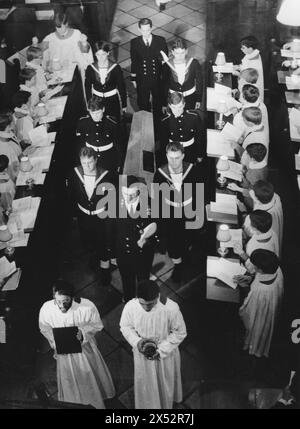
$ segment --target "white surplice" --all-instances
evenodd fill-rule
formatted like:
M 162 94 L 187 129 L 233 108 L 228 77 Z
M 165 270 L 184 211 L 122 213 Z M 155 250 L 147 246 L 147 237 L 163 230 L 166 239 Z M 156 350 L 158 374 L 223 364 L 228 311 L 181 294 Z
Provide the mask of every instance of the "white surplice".
M 239 310 L 240 317 L 242 318 L 246 331 L 244 349 L 248 349 L 250 354 L 259 357 L 268 357 L 275 326 L 278 319 L 278 316 L 283 296 L 283 277 L 281 269 L 279 267 L 275 274 L 265 274 L 257 273 L 251 285 L 249 293 Z
M 171 409 L 173 406 L 173 402 L 182 402 L 182 388 L 180 364 L 180 355 L 178 346 L 183 341 L 187 334 L 184 320 L 179 308 L 178 304 L 167 298 L 165 305 L 160 301 L 148 312 L 143 309 L 136 297 L 125 305 L 121 318 L 120 323 L 121 332 L 133 349 L 134 361 L 134 377 L 135 409 Z M 160 356 L 160 360 L 148 360 L 143 354 L 138 351 L 137 344 L 142 338 L 153 339 L 157 342 Z
M 258 74 L 258 79 L 256 83 L 257 87 L 259 88 L 260 94 L 260 98 L 263 102 L 264 100 L 264 76 L 262 60 L 260 55 L 260 51 L 256 49 L 250 54 L 247 54 L 243 57 L 241 65 L 241 71 L 242 71 L 249 68 L 253 68 L 257 70 Z
M 257 201 L 254 204 L 253 210 L 263 210 L 269 212 L 272 216 L 272 228 L 278 237 L 279 245 L 279 256 L 281 256 L 282 247 L 283 231 L 283 216 L 282 205 L 281 200 L 278 194 L 274 193 L 274 195 L 272 199 L 269 203 L 263 204 Z
M 103 329 L 103 325 L 96 307 L 91 301 L 82 298 L 80 303 L 73 301 L 71 308 L 63 314 L 53 299 L 44 303 L 40 311 L 39 318 L 39 326 L 41 332 L 49 342 L 51 347 L 55 350 L 55 343 L 52 328 L 76 326 L 80 329 L 83 335 L 82 349 L 82 353 L 62 354 L 57 355 L 57 370 L 58 400 L 83 404 L 90 404 L 97 408 L 105 408 L 103 399 L 111 398 L 115 396 L 115 390 L 109 370 L 106 365 L 98 348 L 94 337 L 96 333 Z

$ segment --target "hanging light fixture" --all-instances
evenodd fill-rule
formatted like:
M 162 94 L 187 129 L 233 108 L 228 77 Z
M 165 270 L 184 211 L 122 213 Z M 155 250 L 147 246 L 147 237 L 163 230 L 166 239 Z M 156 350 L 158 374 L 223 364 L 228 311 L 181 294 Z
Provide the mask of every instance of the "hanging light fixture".
M 300 26 L 300 1 L 298 0 L 284 0 L 280 8 L 279 12 L 277 16 L 277 20 L 281 23 L 285 25 L 294 26 Z

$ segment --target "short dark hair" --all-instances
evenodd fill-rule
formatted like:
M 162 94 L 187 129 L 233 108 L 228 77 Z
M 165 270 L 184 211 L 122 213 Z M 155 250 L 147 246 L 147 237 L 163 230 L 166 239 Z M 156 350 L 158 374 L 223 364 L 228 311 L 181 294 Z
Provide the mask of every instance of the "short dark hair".
M 266 233 L 267 232 L 271 229 L 272 225 L 272 216 L 269 212 L 262 210 L 255 210 L 249 213 L 249 215 L 250 221 L 252 226 L 262 233 Z
M 10 123 L 11 125 L 12 119 L 12 115 L 6 114 L 5 113 L 0 115 L 0 131 L 5 131 L 5 130 Z
M 263 144 L 259 143 L 252 143 L 247 146 L 245 150 L 247 151 L 248 155 L 256 161 L 259 162 L 263 161 L 267 153 L 267 149 Z
M 43 54 L 43 52 L 41 48 L 37 46 L 29 46 L 29 47 L 26 52 L 27 61 L 31 61 L 34 59 L 40 58 Z
M 247 36 L 243 37 L 240 41 L 241 46 L 245 46 L 249 48 L 257 49 L 259 45 L 258 39 L 254 36 L 252 35 Z
M 145 300 L 146 301 L 151 301 L 155 299 L 159 296 L 160 291 L 159 287 L 156 282 L 155 282 L 151 280 L 143 280 L 138 283 L 137 290 L 137 297 Z
M 168 95 L 168 104 L 176 105 L 182 102 L 184 103 L 185 101 L 184 96 L 181 92 L 177 92 L 175 91 L 173 92 L 169 92 Z
M 103 110 L 105 106 L 104 102 L 104 98 L 101 98 L 94 94 L 93 94 L 89 100 L 88 101 L 88 110 L 94 111 Z
M 187 49 L 187 47 L 186 42 L 182 39 L 178 39 L 180 38 L 176 39 L 172 42 L 171 46 L 171 50 L 178 49 Z
M 69 22 L 67 14 L 61 11 L 59 11 L 55 13 L 53 21 L 54 21 L 54 25 L 59 28 L 63 25 L 65 25 L 69 24 Z
M 6 168 L 7 170 L 7 168 L 9 164 L 9 159 L 6 155 L 2 154 L 0 156 L 0 170 L 1 174 Z
M 270 202 L 272 199 L 274 195 L 274 187 L 272 183 L 264 180 L 258 180 L 253 186 L 253 190 L 256 197 L 262 204 L 266 204 Z
M 15 107 L 19 107 L 19 109 L 22 105 L 27 103 L 31 95 L 28 91 L 19 91 L 13 95 L 12 100 L 12 106 Z
M 93 148 L 84 146 L 80 149 L 79 154 L 79 158 L 83 158 L 84 157 L 97 159 L 97 154 L 95 150 Z
M 166 147 L 166 153 L 170 151 L 175 152 L 179 151 L 183 153 L 184 155 L 184 147 L 181 142 L 176 141 L 172 141 L 174 142 L 169 142 Z
M 36 70 L 33 69 L 29 67 L 26 67 L 20 71 L 19 74 L 19 80 L 21 84 L 25 84 L 25 82 L 32 79 L 36 74 Z
M 252 84 L 256 84 L 259 76 L 257 69 L 252 68 L 248 68 L 241 71 L 240 77 L 244 79 L 247 83 Z
M 262 120 L 262 114 L 261 110 L 257 107 L 248 107 L 242 110 L 242 115 L 244 119 L 256 125 L 257 125 L 261 124 Z
M 139 29 L 142 25 L 150 25 L 151 29 L 152 27 L 152 20 L 148 18 L 143 18 L 139 20 L 138 25 Z
M 258 87 L 255 86 L 251 84 L 245 84 L 242 89 L 242 94 L 244 98 L 247 102 L 252 103 L 256 102 L 259 98 L 260 95 Z
M 262 249 L 258 249 L 254 250 L 250 257 L 250 262 L 254 265 L 264 273 L 267 274 L 274 274 L 277 270 L 279 266 L 279 260 L 276 254 L 268 250 Z
M 74 297 L 74 289 L 73 285 L 62 279 L 58 279 L 52 286 L 53 296 L 57 293 L 60 295 L 64 295 L 68 296 L 72 298 Z
M 93 44 L 93 51 L 95 55 L 97 51 L 102 50 L 108 53 L 112 50 L 112 46 L 109 42 L 105 41 L 95 41 Z

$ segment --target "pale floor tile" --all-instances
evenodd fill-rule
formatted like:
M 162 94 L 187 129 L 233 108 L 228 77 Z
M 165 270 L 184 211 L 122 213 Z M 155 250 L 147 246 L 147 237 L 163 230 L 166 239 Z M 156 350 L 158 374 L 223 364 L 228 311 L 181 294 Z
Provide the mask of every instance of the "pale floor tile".
M 136 22 L 136 18 L 126 13 L 123 13 L 119 15 L 114 19 L 114 25 L 119 27 L 122 28 L 126 27 Z
M 159 13 L 151 17 L 152 22 L 154 27 L 162 27 L 166 30 L 165 25 L 172 21 L 174 18 L 170 16 L 163 13 Z
M 130 57 L 130 54 L 128 50 L 123 48 L 124 47 L 119 47 L 116 52 L 116 58 L 118 63 L 119 63 L 126 60 Z
M 187 30 L 182 33 L 180 33 L 180 36 L 194 43 L 196 43 L 205 38 L 205 32 L 203 31 L 199 28 L 194 27 Z
M 120 63 L 121 68 L 125 70 L 130 71 L 131 65 L 131 61 L 129 57 L 128 59 Z
M 195 10 L 206 10 L 207 4 L 207 0 L 184 0 L 184 5 Z
M 181 5 L 178 4 L 178 5 L 169 8 L 164 12 L 167 14 L 174 17 L 175 18 L 180 18 L 193 12 L 192 11 L 190 8 L 189 8 L 185 6 Z
M 168 40 L 174 36 L 170 33 L 161 28 L 159 28 L 153 27 L 153 34 L 155 34 L 159 36 L 163 37 L 167 40 Z
M 197 12 L 194 12 L 194 13 L 184 16 L 181 17 L 181 19 L 185 22 L 186 22 L 192 26 L 198 26 L 205 22 L 206 18 L 206 14 Z
M 129 31 L 137 36 L 140 36 L 141 34 L 139 30 L 139 28 L 137 22 L 136 22 L 132 24 L 127 27 L 126 28 L 127 31 Z
M 133 38 L 136 37 L 135 35 L 125 30 L 122 29 L 118 31 L 114 33 L 114 34 L 111 41 L 114 43 L 117 43 L 121 45 L 128 42 Z
M 199 60 L 199 62 L 202 62 L 205 58 L 205 48 L 201 47 L 197 45 L 193 45 L 187 49 L 189 49 L 189 54 L 195 58 Z
M 188 30 L 190 28 L 189 24 L 186 23 L 179 19 L 176 19 L 163 26 L 163 28 L 164 30 L 169 32 L 174 35 L 177 35 L 183 32 Z
M 154 15 L 157 14 L 157 10 L 152 8 L 145 5 L 143 5 L 129 12 L 131 15 L 137 19 L 146 18 L 150 18 Z
M 133 9 L 135 9 L 140 6 L 140 3 L 134 0 L 119 0 L 118 3 L 118 9 L 120 9 L 123 11 L 127 12 Z

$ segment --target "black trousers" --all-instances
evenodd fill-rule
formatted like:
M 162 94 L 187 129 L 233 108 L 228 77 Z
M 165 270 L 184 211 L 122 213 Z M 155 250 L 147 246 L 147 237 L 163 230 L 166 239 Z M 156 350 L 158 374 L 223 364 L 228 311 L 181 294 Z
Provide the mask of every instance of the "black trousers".
M 139 109 L 151 112 L 150 94 L 152 97 L 152 106 L 154 126 L 155 140 L 157 140 L 159 131 L 160 121 L 162 114 L 162 96 L 161 85 L 160 81 L 155 81 L 149 80 L 151 81 L 143 81 L 141 82 L 137 81 L 137 102 Z
M 78 213 L 78 222 L 81 239 L 82 243 L 88 250 L 96 253 L 99 260 L 106 261 L 109 259 L 109 256 L 107 248 L 107 234 L 106 221 L 105 219 L 101 219 L 96 215 L 88 215 L 80 211 Z
M 136 297 L 136 292 L 137 282 L 142 280 L 149 279 L 149 278 L 154 256 L 154 252 L 152 248 L 148 248 L 143 251 L 143 253 L 136 255 L 129 254 L 117 255 L 117 261 L 122 281 L 123 291 L 124 298 L 126 302 L 135 297 Z

